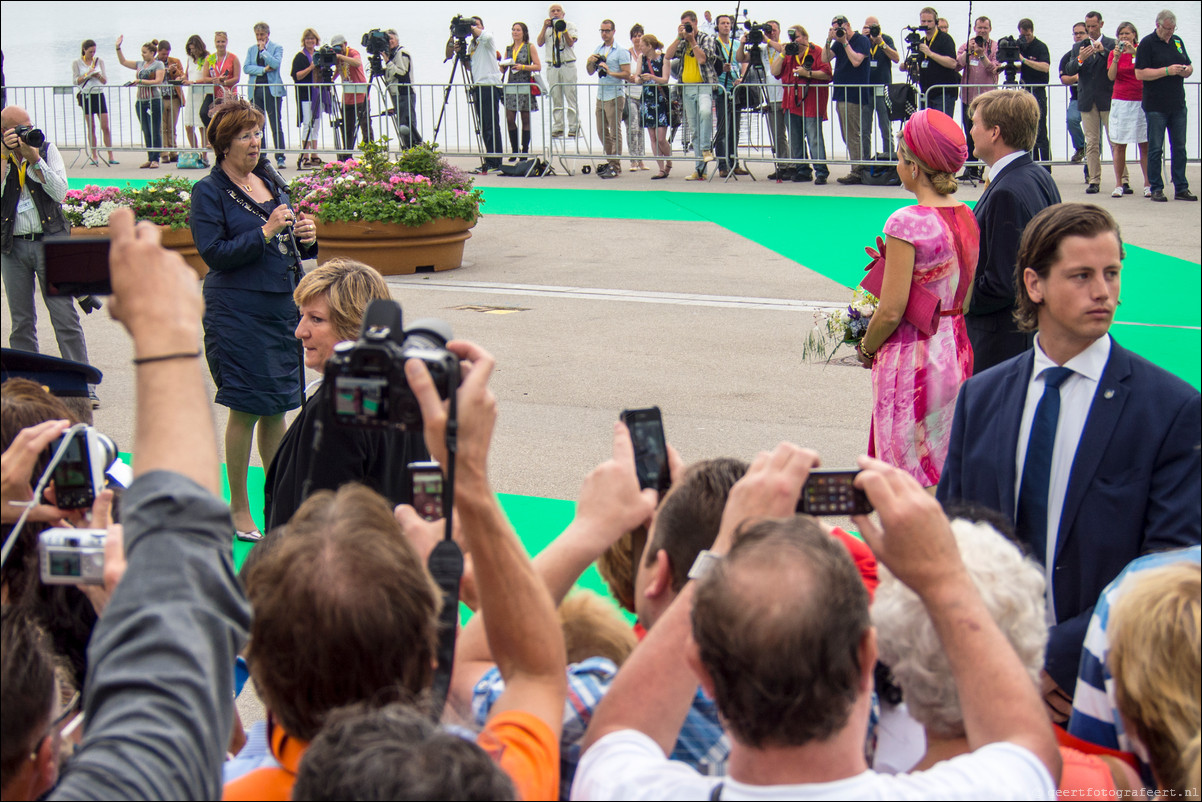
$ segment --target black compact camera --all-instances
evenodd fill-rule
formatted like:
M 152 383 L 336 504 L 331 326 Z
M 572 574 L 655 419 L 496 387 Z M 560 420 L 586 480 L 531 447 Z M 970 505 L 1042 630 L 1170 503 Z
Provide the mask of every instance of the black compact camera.
M 472 36 L 473 18 L 457 15 L 451 20 L 450 27 L 451 34 L 453 38 L 462 39 L 466 39 Z
M 21 142 L 33 148 L 40 148 L 45 142 L 45 136 L 42 130 L 29 125 L 15 126 L 14 131 Z
M 869 25 L 869 36 L 873 38 L 879 37 L 881 34 L 881 27 L 878 25 Z
M 420 431 L 422 423 L 421 409 L 404 375 L 404 364 L 409 359 L 420 359 L 426 366 L 441 398 L 446 399 L 458 389 L 460 374 L 459 358 L 444 347 L 451 338 L 450 326 L 441 320 L 429 319 L 419 320 L 407 330 L 403 328 L 402 309 L 396 302 L 376 299 L 367 308 L 358 340 L 352 343 L 340 343 L 326 364 L 322 392 L 327 393 L 328 407 L 336 425 L 364 428 L 395 428 Z
M 62 509 L 86 509 L 91 507 L 97 496 L 107 485 L 106 473 L 116 460 L 118 452 L 116 446 L 110 438 L 89 426 L 78 425 L 51 443 L 51 450 L 54 454 L 66 442 L 61 458 L 55 466 L 52 476 L 54 483 L 56 506 Z
M 391 48 L 390 39 L 388 34 L 379 29 L 373 29 L 364 34 L 361 40 L 361 44 L 370 55 L 375 56 L 386 55 Z

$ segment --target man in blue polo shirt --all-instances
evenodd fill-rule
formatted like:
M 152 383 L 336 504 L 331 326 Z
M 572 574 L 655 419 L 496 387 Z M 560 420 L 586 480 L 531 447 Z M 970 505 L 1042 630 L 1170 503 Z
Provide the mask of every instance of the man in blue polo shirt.
M 872 44 L 868 37 L 853 30 L 847 17 L 840 14 L 833 19 L 823 53 L 824 60 L 834 64 L 833 93 L 842 133 L 850 159 L 854 162 L 871 158 L 870 139 L 873 109 L 871 88 L 866 88 L 871 82 L 870 56 Z M 836 180 L 842 184 L 860 184 L 863 165 L 853 164 L 850 174 Z

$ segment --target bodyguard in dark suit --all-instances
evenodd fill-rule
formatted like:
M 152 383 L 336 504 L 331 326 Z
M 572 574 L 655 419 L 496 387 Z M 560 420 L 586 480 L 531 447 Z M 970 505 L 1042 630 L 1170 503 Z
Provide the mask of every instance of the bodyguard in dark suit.
M 990 182 L 974 209 L 980 232 L 980 252 L 970 303 L 964 318 L 974 353 L 974 371 L 977 373 L 1030 349 L 1033 334 L 1019 330 L 1014 320 L 1016 254 L 1025 226 L 1037 213 L 1061 200 L 1057 187 L 1047 171 L 1034 164 L 1028 153 L 1037 138 L 1040 112 L 1037 100 L 1028 93 L 995 89 L 978 97 L 970 107 L 974 148 L 976 155 L 991 168 Z
M 1078 76 L 1078 107 L 1086 140 L 1087 194 L 1098 194 L 1100 181 L 1102 129 L 1109 130 L 1108 120 L 1113 90 L 1113 83 L 1108 74 L 1108 55 L 1116 45 L 1115 40 L 1102 34 L 1103 20 L 1097 12 L 1090 12 L 1085 19 L 1087 38 L 1075 44 L 1068 60 L 1066 74 Z M 1124 174 L 1124 184 L 1127 178 Z
M 1098 594 L 1133 559 L 1149 552 L 1198 544 L 1202 535 L 1202 396 L 1185 382 L 1121 347 L 1108 333 L 1119 296 L 1122 247 L 1115 222 L 1101 207 L 1083 204 L 1060 204 L 1037 215 L 1027 227 L 1018 256 L 1024 268 L 1018 294 L 1018 315 L 1024 326 L 1039 328 L 1034 349 L 969 379 L 960 389 L 947 459 L 936 496 L 942 501 L 963 500 L 993 508 L 1015 521 L 1017 537 L 1047 569 L 1050 636 L 1046 660 L 1045 689 L 1066 696 L 1072 693 L 1084 634 Z

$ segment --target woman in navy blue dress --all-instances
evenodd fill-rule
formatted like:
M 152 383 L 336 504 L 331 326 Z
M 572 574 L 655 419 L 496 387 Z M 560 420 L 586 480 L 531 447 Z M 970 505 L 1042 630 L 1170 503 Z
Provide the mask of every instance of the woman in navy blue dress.
M 668 178 L 672 165 L 670 160 L 671 150 L 667 137 L 670 122 L 670 106 L 668 90 L 669 76 L 669 66 L 662 53 L 662 45 L 655 36 L 648 34 L 642 37 L 642 54 L 635 54 L 639 61 L 639 80 L 643 87 L 641 111 L 643 127 L 647 129 L 652 142 L 652 151 L 656 155 L 659 171 L 652 180 Z
M 251 445 L 256 428 L 263 465 L 270 465 L 285 430 L 284 413 L 301 405 L 301 356 L 293 333 L 299 318 L 291 296 L 299 280 L 299 268 L 288 237 L 291 229 L 303 259 L 316 256 L 316 227 L 312 219 L 293 217 L 286 194 L 272 182 L 261 155 L 264 114 L 244 99 L 227 99 L 215 107 L 207 134 L 216 156 L 216 167 L 193 187 L 191 221 L 194 241 L 209 270 L 204 281 L 206 358 L 217 389 L 215 402 L 230 409 L 224 442 L 232 513 L 237 535 L 246 541 L 261 538 L 251 515 L 246 485 Z

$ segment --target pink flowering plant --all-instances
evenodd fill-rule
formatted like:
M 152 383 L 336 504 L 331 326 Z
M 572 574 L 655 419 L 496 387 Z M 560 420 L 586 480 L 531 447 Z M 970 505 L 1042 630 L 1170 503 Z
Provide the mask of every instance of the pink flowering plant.
M 80 190 L 69 190 L 66 194 L 62 206 L 66 218 L 72 227 L 94 228 L 107 226 L 112 212 L 119 208 L 131 205 L 123 195 L 122 190 L 116 187 L 101 187 L 94 185 L 89 185 Z
M 437 152 L 437 146 L 423 143 L 402 153 L 395 162 L 389 158 L 387 137 L 363 142 L 363 158 L 328 163 L 315 172 L 294 179 L 290 187 L 292 200 L 299 211 L 312 215 L 322 222 L 388 222 L 416 226 L 436 219 L 457 218 L 473 221 L 478 217 L 483 200 L 480 190 L 473 188 L 470 178 L 451 166 Z
M 150 182 L 141 189 L 128 187 L 123 191 L 123 195 L 133 209 L 137 220 L 146 220 L 157 225 L 178 229 L 190 226 L 190 212 L 192 185 L 192 180 L 171 175 Z

